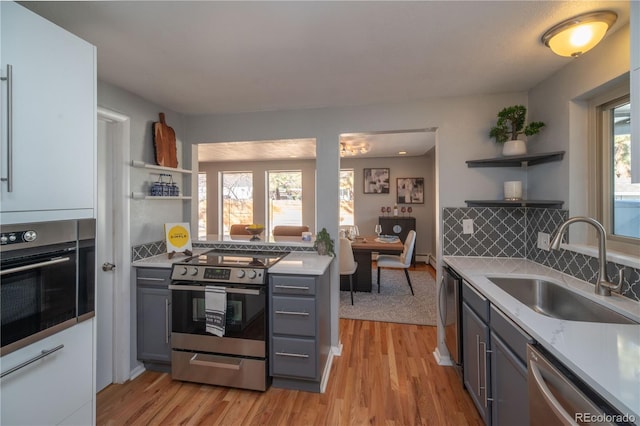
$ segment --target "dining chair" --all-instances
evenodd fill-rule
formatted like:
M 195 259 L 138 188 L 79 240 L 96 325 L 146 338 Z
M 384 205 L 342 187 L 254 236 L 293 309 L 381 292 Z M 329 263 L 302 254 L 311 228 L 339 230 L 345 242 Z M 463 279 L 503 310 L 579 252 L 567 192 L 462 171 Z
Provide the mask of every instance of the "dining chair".
M 354 305 L 353 292 L 353 274 L 356 272 L 358 264 L 355 262 L 353 252 L 350 241 L 345 238 L 339 238 L 340 247 L 339 245 L 340 252 L 339 263 L 339 272 L 340 276 L 347 275 L 349 276 L 349 284 L 351 296 L 351 304 Z
M 230 227 L 229 235 L 250 235 L 250 233 L 245 229 L 250 225 L 248 224 L 232 224 Z
M 302 232 L 309 232 L 309 226 L 274 226 L 272 233 L 275 236 L 302 236 Z
M 379 255 L 377 259 L 377 277 L 378 293 L 380 293 L 380 283 L 381 267 L 386 268 L 404 269 L 405 275 L 412 294 L 415 295 L 409 276 L 408 269 L 410 266 L 415 244 L 416 234 L 415 230 L 410 230 L 404 243 L 403 252 L 399 255 Z

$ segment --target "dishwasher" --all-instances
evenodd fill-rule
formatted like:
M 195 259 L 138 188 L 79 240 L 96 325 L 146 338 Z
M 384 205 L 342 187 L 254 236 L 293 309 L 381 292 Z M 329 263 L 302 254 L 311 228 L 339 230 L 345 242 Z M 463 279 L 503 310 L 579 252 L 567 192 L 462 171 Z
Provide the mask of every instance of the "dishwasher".
M 528 344 L 527 347 L 530 426 L 578 425 L 584 424 L 595 425 L 633 425 L 635 420 L 633 415 L 619 413 L 616 409 L 612 407 L 597 394 L 581 381 L 540 346 Z
M 462 328 L 461 315 L 462 279 L 454 270 L 449 267 L 444 267 L 444 273 L 443 284 L 440 288 L 439 301 L 439 309 L 441 320 L 445 333 L 445 343 L 451 358 L 452 363 L 458 374 L 462 379 L 462 339 L 461 326 Z

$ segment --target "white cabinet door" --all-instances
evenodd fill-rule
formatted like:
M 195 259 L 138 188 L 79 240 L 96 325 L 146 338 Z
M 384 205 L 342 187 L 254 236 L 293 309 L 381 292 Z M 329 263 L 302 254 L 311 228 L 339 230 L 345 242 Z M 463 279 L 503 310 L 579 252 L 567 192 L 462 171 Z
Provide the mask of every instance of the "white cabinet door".
M 79 416 L 87 417 L 82 424 L 92 424 L 93 405 L 93 326 L 94 320 L 90 319 L 54 335 L 0 358 L 0 366 L 3 373 L 12 368 L 38 355 L 44 350 L 49 350 L 64 344 L 61 349 L 0 379 L 0 425 L 44 425 L 57 424 L 70 417 L 77 422 Z M 85 408 L 88 403 L 90 409 Z
M 93 217 L 96 176 L 96 82 L 95 47 L 14 2 L 1 2 L 1 28 L 2 76 L 7 77 L 8 66 L 12 67 L 12 81 L 2 81 L 2 122 L 1 171 L 3 180 L 1 184 L 1 218 L 3 223 L 9 223 Z M 12 158 L 8 158 L 8 114 L 12 114 Z M 8 161 L 12 163 L 12 192 L 8 192 Z M 10 84 L 12 91 L 12 101 L 9 106 L 8 92 Z

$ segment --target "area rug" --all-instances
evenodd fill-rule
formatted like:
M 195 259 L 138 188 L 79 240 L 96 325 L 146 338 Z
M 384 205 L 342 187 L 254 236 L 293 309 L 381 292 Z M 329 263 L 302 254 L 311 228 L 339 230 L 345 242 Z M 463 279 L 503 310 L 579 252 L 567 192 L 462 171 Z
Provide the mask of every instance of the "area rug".
M 403 270 L 389 269 L 382 269 L 381 292 L 377 294 L 377 270 L 373 269 L 372 274 L 373 289 L 371 293 L 363 292 L 354 292 L 354 306 L 350 305 L 350 291 L 340 291 L 340 317 L 344 318 L 386 322 L 428 325 L 436 326 L 436 296 L 435 281 L 427 271 L 408 271 L 416 296 L 412 296 Z

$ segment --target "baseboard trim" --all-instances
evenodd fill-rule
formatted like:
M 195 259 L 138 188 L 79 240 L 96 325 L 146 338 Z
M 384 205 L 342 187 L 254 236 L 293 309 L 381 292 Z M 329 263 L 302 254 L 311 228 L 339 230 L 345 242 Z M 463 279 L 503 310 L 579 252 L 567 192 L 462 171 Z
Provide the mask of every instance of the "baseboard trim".
M 340 356 L 342 351 L 342 343 L 340 343 L 338 347 L 332 346 L 329 352 L 326 364 L 323 373 L 320 385 L 320 393 L 325 393 L 326 388 L 328 383 L 334 356 Z
M 453 364 L 452 360 L 451 360 L 450 356 L 443 356 L 440 352 L 438 347 L 436 347 L 435 351 L 434 349 L 433 355 L 438 365 L 448 366 L 452 366 Z

